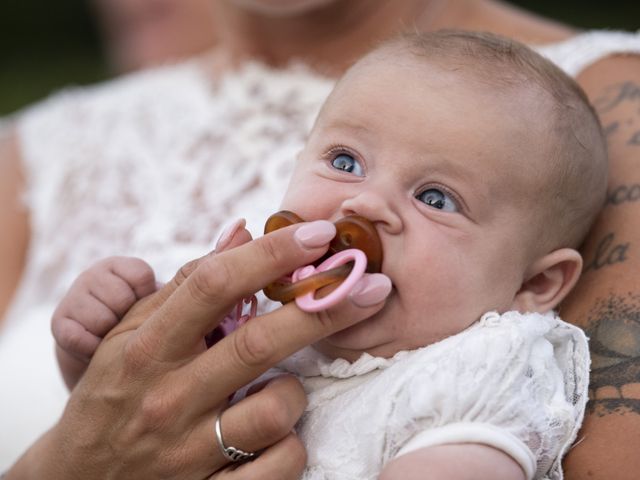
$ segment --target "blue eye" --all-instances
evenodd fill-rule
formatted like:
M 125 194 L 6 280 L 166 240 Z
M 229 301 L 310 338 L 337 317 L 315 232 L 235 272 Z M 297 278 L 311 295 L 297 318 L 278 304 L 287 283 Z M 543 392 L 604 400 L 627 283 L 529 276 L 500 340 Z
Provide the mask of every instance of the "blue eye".
M 331 164 L 335 169 L 343 171 L 348 173 L 352 173 L 357 176 L 364 176 L 363 167 L 350 155 L 345 153 L 341 153 L 336 156 L 331 162 Z
M 420 201 L 431 207 L 448 212 L 457 212 L 458 208 L 454 200 L 448 195 L 439 189 L 434 188 L 430 188 L 417 195 L 416 198 Z

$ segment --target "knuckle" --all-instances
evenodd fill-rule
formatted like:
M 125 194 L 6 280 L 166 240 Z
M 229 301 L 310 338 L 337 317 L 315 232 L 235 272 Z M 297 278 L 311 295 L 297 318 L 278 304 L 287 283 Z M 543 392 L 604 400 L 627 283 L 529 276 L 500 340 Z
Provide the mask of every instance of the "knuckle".
M 63 327 L 61 334 L 58 338 L 58 342 L 61 347 L 66 350 L 77 351 L 82 342 L 82 337 L 80 333 L 76 330 Z
M 91 334 L 78 327 L 80 325 L 75 325 L 71 319 L 66 318 L 54 323 L 53 333 L 57 343 L 63 350 L 76 352 L 80 352 L 81 348 L 84 344 L 83 340 Z
M 140 371 L 145 371 L 152 358 L 151 353 L 153 351 L 151 347 L 139 337 L 135 339 L 131 339 L 124 344 L 121 356 L 123 368 L 123 374 L 128 378 L 134 378 L 140 375 Z
M 65 298 L 70 297 L 74 292 L 86 290 L 96 276 L 99 275 L 100 268 L 98 263 L 81 272 L 78 276 L 73 282 L 66 295 Z
M 297 480 L 301 478 L 307 463 L 307 452 L 301 440 L 295 434 L 290 433 L 282 442 L 278 447 L 278 460 L 267 464 L 264 464 L 260 470 L 255 472 L 255 476 L 250 477 L 262 480 Z
M 172 281 L 177 286 L 181 285 L 196 269 L 199 263 L 198 259 L 187 262 L 180 268 L 174 277 Z
M 202 263 L 199 268 L 190 278 L 186 283 L 192 297 L 196 301 L 206 305 L 211 304 L 213 300 L 219 298 L 226 299 L 230 297 L 231 286 L 233 278 L 233 273 L 230 266 L 225 262 L 217 261 L 216 257 L 212 257 L 207 261 Z
M 155 282 L 155 274 L 151 266 L 145 261 L 139 258 L 131 258 L 132 265 L 133 269 L 132 275 L 133 279 L 141 283 Z
M 292 472 L 295 473 L 301 474 L 306 466 L 307 462 L 307 452 L 302 441 L 295 435 L 291 434 L 291 439 L 287 446 L 287 450 L 290 460 L 292 464 Z
M 267 393 L 258 406 L 256 414 L 259 419 L 259 427 L 266 437 L 271 438 L 282 438 L 290 431 L 296 420 L 292 414 L 287 401 L 278 395 L 268 394 L 270 392 L 264 392 Z
M 130 289 L 122 285 L 114 285 L 114 295 L 113 304 L 111 310 L 113 310 L 120 319 L 136 302 L 137 300 L 136 294 Z M 104 324 L 104 318 L 103 321 Z
M 117 258 L 113 266 L 119 270 L 117 271 L 122 271 L 129 281 L 136 284 L 143 284 L 153 282 L 155 278 L 153 270 L 148 263 L 141 259 L 136 257 L 117 257 Z
M 275 378 L 271 383 L 269 390 L 274 392 L 290 401 L 292 403 L 298 401 L 303 408 L 307 405 L 308 399 L 301 382 L 297 377 L 292 374 L 284 374 Z
M 158 474 L 160 478 L 172 479 L 181 478 L 186 474 L 186 470 L 188 463 L 182 450 L 172 450 L 167 452 L 163 452 L 163 455 L 158 456 L 158 462 L 157 466 Z
M 88 276 L 99 276 L 114 270 L 119 264 L 121 264 L 126 257 L 116 256 L 110 256 L 102 259 L 98 261 L 89 267 L 83 274 L 85 274 Z
M 64 331 L 64 323 L 66 315 L 61 310 L 61 306 L 58 306 L 52 317 L 51 322 L 51 331 L 55 340 L 58 341 L 59 337 L 63 336 L 65 332 Z
M 155 278 L 155 274 L 153 270 L 145 263 L 146 268 L 137 270 L 132 275 L 131 282 L 136 286 L 137 286 L 136 290 L 143 288 L 145 289 L 143 295 L 154 291 L 156 283 Z
M 263 256 L 270 262 L 274 264 L 279 265 L 282 261 L 284 257 L 284 249 L 280 246 L 278 246 L 276 241 L 273 236 L 265 236 L 260 238 L 260 241 L 256 243 L 260 246 Z
M 103 337 L 112 329 L 118 324 L 119 319 L 122 315 L 119 314 L 117 315 L 111 312 L 104 312 L 101 314 L 96 314 L 96 316 L 91 319 L 87 319 L 87 323 L 85 327 L 98 337 Z
M 117 263 L 121 261 L 125 258 L 127 258 L 128 257 L 119 256 L 113 255 L 115 256 L 109 256 L 102 259 L 96 262 L 92 267 L 110 268 Z
M 336 316 L 337 314 L 335 310 L 331 309 L 327 309 L 315 313 L 315 322 L 321 326 L 324 332 L 331 333 L 337 329 L 336 326 L 338 322 Z
M 172 415 L 174 415 L 177 407 L 171 399 L 171 398 L 159 392 L 151 392 L 142 399 L 140 407 L 139 425 L 143 432 L 154 432 L 162 429 L 171 422 Z
M 265 365 L 269 365 L 274 352 L 273 342 L 267 332 L 256 323 L 251 324 L 250 322 L 234 332 L 231 336 L 234 353 L 241 365 L 250 368 L 260 367 Z

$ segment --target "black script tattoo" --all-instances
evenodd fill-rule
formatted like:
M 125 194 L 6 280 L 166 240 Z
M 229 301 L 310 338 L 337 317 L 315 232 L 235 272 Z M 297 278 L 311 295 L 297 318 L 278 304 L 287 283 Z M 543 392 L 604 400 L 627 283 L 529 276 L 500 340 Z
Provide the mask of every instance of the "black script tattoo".
M 630 81 L 612 85 L 606 88 L 602 97 L 600 97 L 594 101 L 594 106 L 600 114 L 610 111 L 624 101 L 629 101 L 640 100 L 640 86 L 632 82 Z
M 598 270 L 604 267 L 625 262 L 628 258 L 627 254 L 628 254 L 630 243 L 615 243 L 615 233 L 609 233 L 598 243 L 593 260 L 585 266 L 584 271 L 593 270 Z
M 631 138 L 628 143 L 629 145 L 640 146 L 640 131 L 638 131 L 634 133 L 634 134 Z
M 604 204 L 615 206 L 625 203 L 630 203 L 640 201 L 640 184 L 633 184 L 631 185 L 622 185 L 618 186 L 608 193 L 606 203 Z
M 589 338 L 592 361 L 590 384 L 590 400 L 588 407 L 591 412 L 601 416 L 614 412 L 622 414 L 630 412 L 640 415 L 640 293 L 629 293 L 623 296 L 614 295 L 598 299 L 588 315 L 585 331 Z

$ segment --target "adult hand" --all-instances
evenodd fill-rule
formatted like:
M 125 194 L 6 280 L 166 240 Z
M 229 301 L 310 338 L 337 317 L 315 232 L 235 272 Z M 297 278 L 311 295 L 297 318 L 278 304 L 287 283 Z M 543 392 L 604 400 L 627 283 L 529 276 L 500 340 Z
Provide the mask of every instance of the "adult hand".
M 320 257 L 324 253 L 335 230 L 330 222 L 318 221 L 291 226 L 219 254 L 210 255 L 184 266 L 173 279 L 159 291 L 136 304 L 122 321 L 102 342 L 83 378 L 74 390 L 60 422 L 39 440 L 8 473 L 7 478 L 122 479 L 178 478 L 183 479 L 279 479 L 298 478 L 304 465 L 304 449 L 291 430 L 304 408 L 306 400 L 300 384 L 291 377 L 280 378 L 224 411 L 222 418 L 222 434 L 225 444 L 250 452 L 266 449 L 256 460 L 242 465 L 228 463 L 216 442 L 214 427 L 217 416 L 225 409 L 229 396 L 285 357 L 303 347 L 372 315 L 380 309 L 391 288 L 388 278 L 378 274 L 363 278 L 350 297 L 334 308 L 315 314 L 301 312 L 293 303 L 250 321 L 206 351 L 203 340 L 238 300 L 248 296 L 277 278 Z M 241 228 L 239 238 L 249 235 Z

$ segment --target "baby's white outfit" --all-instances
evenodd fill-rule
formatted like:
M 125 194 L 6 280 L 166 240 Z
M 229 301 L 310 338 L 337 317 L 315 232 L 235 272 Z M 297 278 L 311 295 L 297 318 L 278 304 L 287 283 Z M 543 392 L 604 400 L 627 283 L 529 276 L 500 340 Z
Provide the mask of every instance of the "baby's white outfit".
M 49 324 L 54 308 L 75 277 L 99 258 L 114 255 L 140 256 L 150 263 L 161 281 L 170 278 L 183 263 L 207 252 L 224 224 L 244 216 L 251 231 L 258 236 L 268 215 L 276 211 L 298 154 L 320 106 L 334 83 L 300 66 L 276 71 L 254 63 L 212 82 L 201 61 L 192 61 L 129 75 L 101 85 L 65 91 L 17 115 L 17 128 L 27 185 L 25 199 L 30 211 L 31 236 L 26 269 L 0 335 L 0 376 L 3 391 L 0 397 L 0 472 L 58 418 L 68 397 L 57 368 Z M 600 58 L 616 52 L 640 52 L 640 34 L 591 31 L 561 43 L 538 49 L 573 75 Z
M 342 359 L 331 360 L 310 348 L 302 350 L 281 364 L 279 368 L 299 375 L 308 394 L 309 403 L 296 431 L 308 449 L 308 464 L 303 480 L 376 480 L 384 465 L 392 459 L 424 447 L 457 443 L 476 443 L 491 446 L 509 455 L 522 467 L 527 479 L 562 480 L 561 458 L 574 440 L 582 420 L 587 399 L 589 356 L 587 341 L 581 329 L 566 323 L 553 314 L 521 314 L 513 311 L 501 315 L 493 312 L 460 333 L 418 350 L 398 352 L 392 359 L 376 358 L 364 353 L 354 364 Z

